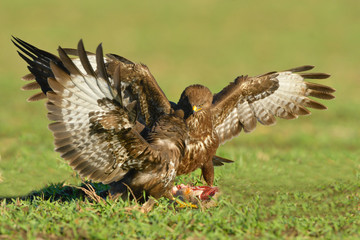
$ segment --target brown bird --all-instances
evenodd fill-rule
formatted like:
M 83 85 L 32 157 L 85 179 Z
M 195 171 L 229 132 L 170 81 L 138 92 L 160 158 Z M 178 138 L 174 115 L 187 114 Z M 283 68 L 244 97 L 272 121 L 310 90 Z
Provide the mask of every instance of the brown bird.
M 182 187 L 172 188 L 176 176 L 189 173 L 199 168 L 209 188 L 195 188 L 200 199 L 205 199 L 216 192 L 217 188 L 211 188 L 214 180 L 214 166 L 233 161 L 215 156 L 218 147 L 239 134 L 243 128 L 246 133 L 255 129 L 257 122 L 266 125 L 275 124 L 276 118 L 293 119 L 311 112 L 306 108 L 326 109 L 325 106 L 309 98 L 309 96 L 325 99 L 333 99 L 334 88 L 304 81 L 306 79 L 327 79 L 329 74 L 319 73 L 302 73 L 314 67 L 308 65 L 279 72 L 272 72 L 253 77 L 240 76 L 214 96 L 207 87 L 200 85 L 191 85 L 184 90 L 178 102 L 174 103 L 169 101 L 146 66 L 132 62 L 123 57 L 113 54 L 107 54 L 104 58 L 101 44 L 96 50 L 96 54 L 85 51 L 81 39 L 76 49 L 58 48 L 59 57 L 39 49 L 15 37 L 12 42 L 22 51 L 18 54 L 27 62 L 31 73 L 23 77 L 24 80 L 36 80 L 23 87 L 24 91 L 41 88 L 41 92 L 29 97 L 29 102 L 47 98 L 48 118 L 53 122 L 48 126 L 54 135 L 56 149 L 81 176 L 111 185 L 113 194 L 125 196 L 129 188 L 136 198 L 142 197 L 144 193 L 157 199 L 163 196 L 173 199 L 173 194 Z

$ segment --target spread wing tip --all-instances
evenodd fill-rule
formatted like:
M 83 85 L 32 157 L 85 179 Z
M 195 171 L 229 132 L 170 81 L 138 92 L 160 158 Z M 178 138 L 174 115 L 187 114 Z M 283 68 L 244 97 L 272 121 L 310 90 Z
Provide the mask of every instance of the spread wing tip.
M 44 99 L 45 99 L 47 98 L 45 94 L 42 92 L 35 94 L 27 99 L 28 102 L 32 102 L 37 101 Z
M 21 78 L 22 80 L 26 81 L 30 81 L 35 80 L 35 76 L 31 73 L 30 73 L 28 74 L 27 74 Z
M 330 77 L 331 75 L 324 73 L 303 73 L 299 74 L 299 75 L 306 79 L 326 79 Z
M 31 82 L 21 87 L 21 89 L 26 91 L 27 90 L 32 90 L 39 89 L 41 88 L 39 84 L 35 81 L 36 82 Z
M 285 70 L 285 72 L 289 71 L 295 73 L 299 73 L 299 75 L 306 79 L 326 79 L 332 76 L 326 73 L 301 73 L 299 72 L 303 72 L 311 70 L 316 66 L 310 65 L 305 65 L 303 66 L 302 66 Z
M 302 66 L 301 66 L 293 68 L 286 70 L 285 71 L 295 72 L 299 72 L 308 71 L 314 68 L 316 66 L 310 65 L 304 65 Z

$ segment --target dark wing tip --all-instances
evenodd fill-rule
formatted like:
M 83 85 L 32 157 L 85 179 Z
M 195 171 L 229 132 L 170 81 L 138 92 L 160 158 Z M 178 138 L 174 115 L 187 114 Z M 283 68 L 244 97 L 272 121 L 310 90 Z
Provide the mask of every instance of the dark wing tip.
M 124 57 L 120 56 L 116 54 L 109 54 L 105 55 L 112 59 L 117 60 L 123 63 L 127 64 L 134 65 L 135 63 L 129 60 Z
M 81 38 L 78 43 L 78 55 L 82 64 L 84 68 L 87 73 L 88 74 L 92 76 L 96 77 L 95 71 L 93 69 L 91 65 L 87 56 L 83 42 L 83 41 Z
M 303 65 L 303 66 L 292 68 L 284 71 L 297 72 L 301 72 L 310 70 L 314 68 L 316 66 L 310 65 Z
M 326 110 L 327 108 L 326 106 L 322 104 L 311 99 L 307 99 L 307 100 L 308 101 L 304 102 L 304 106 L 307 107 L 309 107 L 315 109 L 322 110 Z
M 299 75 L 306 79 L 326 79 L 330 77 L 331 75 L 324 73 L 302 73 Z
M 104 61 L 103 52 L 102 43 L 100 43 L 97 48 L 96 51 L 96 58 L 97 66 L 100 77 L 104 79 L 108 84 L 109 86 L 110 84 L 108 80 L 108 75 L 106 70 Z
M 35 94 L 27 99 L 28 102 L 32 102 L 37 101 L 44 99 L 45 99 L 48 97 L 42 92 Z

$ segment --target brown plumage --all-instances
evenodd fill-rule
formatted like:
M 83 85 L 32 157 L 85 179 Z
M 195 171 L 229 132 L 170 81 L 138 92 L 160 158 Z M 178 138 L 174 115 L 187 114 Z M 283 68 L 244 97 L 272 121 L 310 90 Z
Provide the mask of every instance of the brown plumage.
M 31 73 L 22 78 L 26 80 L 36 80 L 25 85 L 24 90 L 42 89 L 28 100 L 33 101 L 47 98 L 48 118 L 53 122 L 48 126 L 54 135 L 56 149 L 82 177 L 86 177 L 94 181 L 99 181 L 112 186 L 113 193 L 124 194 L 129 186 L 137 199 L 142 196 L 144 191 L 148 195 L 158 198 L 164 196 L 172 198 L 171 189 L 176 176 L 189 173 L 200 167 L 208 185 L 212 186 L 214 178 L 214 165 L 219 166 L 232 161 L 216 156 L 216 151 L 219 146 L 240 133 L 243 128 L 246 133 L 254 130 L 258 121 L 265 125 L 275 124 L 276 117 L 291 119 L 311 113 L 307 108 L 326 109 L 324 105 L 308 98 L 310 96 L 323 99 L 333 99 L 333 88 L 315 83 L 306 82 L 305 79 L 322 79 L 330 76 L 322 73 L 302 73 L 313 68 L 313 66 L 304 66 L 280 72 L 272 72 L 254 77 L 242 76 L 238 77 L 220 92 L 213 95 L 209 89 L 201 85 L 193 85 L 185 88 L 177 104 L 169 101 L 146 66 L 142 64 L 137 64 L 115 54 L 109 54 L 104 57 L 100 44 L 95 53 L 85 51 L 82 41 L 79 42 L 77 49 L 58 48 L 59 57 L 39 49 L 15 37 L 13 43 L 21 50 L 20 55 L 28 64 Z

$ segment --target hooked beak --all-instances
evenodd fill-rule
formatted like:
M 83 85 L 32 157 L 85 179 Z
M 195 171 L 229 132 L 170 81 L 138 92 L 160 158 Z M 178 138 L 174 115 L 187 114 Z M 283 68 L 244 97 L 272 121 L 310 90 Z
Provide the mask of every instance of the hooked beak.
M 193 105 L 193 112 L 197 112 L 201 110 L 203 108 L 199 108 L 195 105 L 194 107 Z

